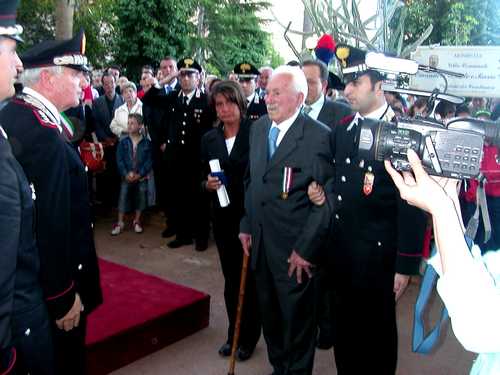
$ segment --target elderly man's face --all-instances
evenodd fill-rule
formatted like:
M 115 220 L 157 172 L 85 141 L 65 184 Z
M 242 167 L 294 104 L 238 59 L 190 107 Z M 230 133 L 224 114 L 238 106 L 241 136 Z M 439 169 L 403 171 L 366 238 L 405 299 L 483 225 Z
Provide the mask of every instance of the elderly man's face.
M 287 74 L 278 74 L 273 76 L 268 83 L 265 99 L 269 117 L 278 124 L 290 118 L 298 109 L 302 105 L 303 97 L 303 93 L 297 92 L 293 86 L 293 79 L 291 75 Z
M 15 91 L 13 85 L 17 76 L 18 72 L 22 70 L 22 63 L 17 54 L 16 49 L 16 41 L 8 38 L 0 38 L 0 71 L 2 72 L 0 75 L 0 101 L 14 95 Z
M 53 82 L 53 86 L 55 93 L 54 98 L 54 104 L 59 111 L 64 111 L 78 105 L 82 92 L 82 80 L 81 78 L 83 74 L 81 71 L 66 67 L 64 67 L 61 74 L 54 75 L 50 78 Z

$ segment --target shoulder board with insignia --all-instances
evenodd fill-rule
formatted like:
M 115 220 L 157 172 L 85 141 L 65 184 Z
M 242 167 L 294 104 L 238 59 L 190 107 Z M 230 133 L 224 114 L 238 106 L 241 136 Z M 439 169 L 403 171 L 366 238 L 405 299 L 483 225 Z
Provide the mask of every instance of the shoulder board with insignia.
M 351 123 L 355 116 L 356 115 L 349 115 L 342 118 L 339 123 L 341 125 L 347 125 Z
M 47 114 L 47 113 L 42 110 L 38 109 L 33 109 L 33 112 L 35 116 L 38 120 L 41 125 L 44 126 L 52 128 L 57 129 L 60 131 L 62 130 L 59 125 L 50 118 Z
M 53 128 L 57 128 L 60 132 L 62 130 L 58 124 L 57 120 L 51 112 L 46 108 L 44 104 L 37 99 L 32 96 L 23 94 L 21 97 L 18 97 L 19 104 L 23 104 L 27 106 L 32 108 L 32 110 L 35 116 L 39 121 L 41 125 Z

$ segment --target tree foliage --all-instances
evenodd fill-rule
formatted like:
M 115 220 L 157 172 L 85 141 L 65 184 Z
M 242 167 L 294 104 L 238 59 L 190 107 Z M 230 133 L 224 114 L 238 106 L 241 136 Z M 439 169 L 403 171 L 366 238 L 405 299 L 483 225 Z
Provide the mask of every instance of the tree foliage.
M 114 61 L 127 69 L 129 75 L 138 75 L 141 65 L 155 63 L 165 56 L 170 55 L 180 57 L 190 54 L 190 42 L 195 30 L 194 25 L 192 21 L 196 7 L 196 2 L 192 0 L 179 1 L 175 0 L 138 0 L 134 1 L 124 0 L 117 0 L 115 9 L 116 23 L 116 32 L 113 36 L 115 40 L 113 54 Z
M 231 70 L 235 64 L 245 60 L 258 66 L 264 64 L 278 65 L 283 61 L 272 47 L 269 34 L 261 30 L 265 21 L 258 16 L 258 12 L 269 6 L 268 2 L 257 0 L 185 0 L 181 2 L 176 0 L 75 0 L 74 33 L 81 28 L 85 28 L 87 43 L 86 53 L 93 67 L 101 68 L 113 63 L 120 64 L 130 78 L 138 78 L 141 66 L 146 64 L 157 65 L 163 57 L 170 55 L 178 58 L 195 55 L 206 67 L 210 73 L 225 74 Z M 22 51 L 43 40 L 55 38 L 55 22 L 56 0 L 23 0 L 18 11 L 18 19 L 25 29 L 23 36 L 26 42 L 19 47 Z
M 438 43 L 442 45 L 500 45 L 500 0 L 464 0 L 460 1 L 444 0 L 406 0 L 407 15 L 406 22 L 406 28 L 407 32 L 405 37 L 409 40 L 415 40 L 428 25 L 435 25 L 428 40 L 430 44 Z
M 193 45 L 198 53 L 198 58 L 206 61 L 214 73 L 225 74 L 232 70 L 235 64 L 246 61 L 258 66 L 275 63 L 280 61 L 272 47 L 269 34 L 261 29 L 265 20 L 258 17 L 257 13 L 269 7 L 269 3 L 264 1 L 240 0 L 200 0 L 199 5 L 203 23 L 199 29 L 200 34 L 193 41 Z
M 114 4 L 117 0 L 101 0 L 97 1 L 87 0 L 81 0 L 76 2 L 74 20 L 74 32 L 81 28 L 85 28 L 87 43 L 86 53 L 92 65 L 96 67 L 102 67 L 109 58 L 108 50 L 112 40 L 113 24 L 114 19 L 113 10 Z M 55 24 L 56 0 L 23 0 L 18 10 L 17 19 L 24 29 L 23 36 L 25 43 L 19 45 L 19 49 L 21 52 L 38 43 L 44 40 L 55 38 Z
M 117 0 L 100 0 L 96 1 L 81 1 L 76 8 L 74 20 L 74 27 L 75 31 L 84 28 L 87 42 L 86 54 L 93 67 L 102 68 L 110 61 L 111 57 L 109 49 L 114 40 L 116 19 L 114 15 L 114 7 Z
M 18 48 L 21 52 L 38 43 L 45 39 L 54 38 L 55 32 L 55 0 L 22 0 L 17 12 L 17 22 L 22 25 L 24 30 L 22 36 L 25 43 L 20 44 Z

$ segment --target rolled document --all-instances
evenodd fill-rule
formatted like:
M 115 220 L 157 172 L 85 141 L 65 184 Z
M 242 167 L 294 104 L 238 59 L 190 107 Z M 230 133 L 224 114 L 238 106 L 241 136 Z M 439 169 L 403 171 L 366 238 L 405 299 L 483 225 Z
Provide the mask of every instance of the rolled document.
M 223 171 L 221 170 L 220 163 L 218 159 L 211 159 L 209 163 L 211 171 L 211 176 L 218 177 L 222 184 L 217 190 L 218 199 L 221 207 L 227 207 L 230 203 L 229 197 L 225 186 L 226 180 Z

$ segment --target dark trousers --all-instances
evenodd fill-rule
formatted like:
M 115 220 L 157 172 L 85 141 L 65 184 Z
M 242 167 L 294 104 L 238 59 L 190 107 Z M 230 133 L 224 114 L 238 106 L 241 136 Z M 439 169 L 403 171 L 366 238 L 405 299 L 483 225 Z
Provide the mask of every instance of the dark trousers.
M 312 375 L 317 329 L 317 285 L 316 276 L 310 279 L 303 275 L 302 283 L 298 285 L 295 274 L 290 279 L 284 267 L 274 271 L 270 268 L 264 248 L 260 248 L 256 266 L 255 275 L 257 290 L 257 296 L 261 312 L 264 336 L 267 346 L 269 360 L 274 369 L 275 375 Z
M 165 178 L 169 180 L 167 193 L 169 220 L 170 225 L 170 217 L 173 221 L 176 232 L 177 239 L 182 240 L 189 240 L 195 238 L 198 240 L 207 240 L 208 236 L 210 215 L 209 216 L 210 203 L 208 193 L 202 192 L 201 185 L 199 163 L 188 159 L 179 155 L 176 159 L 176 163 L 170 163 L 168 174 Z
M 86 320 L 86 316 L 83 312 L 81 313 L 79 326 L 67 332 L 58 328 L 54 323 L 52 326 L 52 332 L 54 343 L 56 365 L 57 369 L 56 375 L 86 375 L 86 357 L 85 346 Z
M 333 301 L 332 281 L 327 272 L 326 267 L 317 273 L 318 279 L 318 289 L 319 293 L 318 312 L 318 322 L 319 334 L 318 338 L 324 343 L 329 343 L 333 345 L 335 341 L 335 332 L 333 320 L 334 320 Z
M 169 216 L 169 222 L 171 218 L 175 224 L 176 236 L 178 240 L 189 240 L 193 238 L 195 227 L 193 223 L 196 219 L 197 212 L 196 207 L 198 191 L 201 187 L 197 183 L 196 172 L 191 169 L 189 164 L 180 168 L 170 169 L 168 174 L 169 184 L 169 188 L 167 192 L 168 196 Z
M 333 295 L 334 299 L 333 308 L 335 312 L 335 317 L 333 321 L 335 326 L 336 338 L 334 349 L 338 375 L 348 375 L 367 374 L 388 375 L 395 374 L 397 362 L 397 333 L 394 295 L 391 284 L 390 288 L 378 289 L 366 287 L 336 288 Z
M 227 313 L 229 323 L 227 335 L 227 342 L 232 345 L 235 327 L 237 309 L 243 257 L 243 250 L 238 236 L 239 230 L 239 220 L 220 220 L 216 214 L 214 224 L 214 235 L 224 277 L 224 297 Z M 253 351 L 260 337 L 261 331 L 261 325 L 260 314 L 257 300 L 256 291 L 255 278 L 249 266 L 248 268 L 247 277 L 239 340 L 239 345 L 248 350 Z
M 21 314 L 15 314 L 12 321 L 13 343 L 16 350 L 17 359 L 14 374 L 19 375 L 55 375 L 55 370 L 53 344 L 48 314 L 45 304 L 42 304 L 32 310 Z
M 169 221 L 169 216 L 171 216 L 168 211 L 166 191 L 167 187 L 166 180 L 165 181 L 166 173 L 165 168 L 164 155 L 160 148 L 161 144 L 156 143 L 152 142 L 152 166 L 154 174 L 155 181 L 156 195 L 156 203 L 159 208 L 164 212 L 166 218 L 166 222 L 169 227 L 173 225 Z

